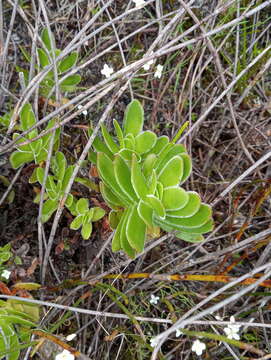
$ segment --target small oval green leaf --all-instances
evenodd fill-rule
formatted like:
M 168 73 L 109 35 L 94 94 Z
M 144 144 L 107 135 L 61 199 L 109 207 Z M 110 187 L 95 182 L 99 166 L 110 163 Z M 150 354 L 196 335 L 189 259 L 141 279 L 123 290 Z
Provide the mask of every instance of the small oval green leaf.
M 84 240 L 88 240 L 91 235 L 92 231 L 92 223 L 91 222 L 84 224 L 82 227 L 81 234 Z
M 144 111 L 142 106 L 138 100 L 133 100 L 127 107 L 125 112 L 123 126 L 124 131 L 124 135 L 126 135 L 130 133 L 134 135 L 135 136 L 139 134 L 142 131 L 144 119 Z
M 148 152 L 152 149 L 156 142 L 157 137 L 155 133 L 150 131 L 146 131 L 139 134 L 135 137 L 135 149 L 139 154 L 143 154 Z
M 76 52 L 72 52 L 71 54 L 67 56 L 62 60 L 58 66 L 58 69 L 60 73 L 63 73 L 67 71 L 73 67 L 76 63 L 78 58 L 78 54 Z
M 183 172 L 183 162 L 180 156 L 175 156 L 169 160 L 164 166 L 161 170 L 158 176 L 158 180 L 162 183 L 164 187 L 169 187 L 178 185 L 182 176 Z
M 182 188 L 178 187 L 167 187 L 169 188 L 164 188 L 162 202 L 166 210 L 166 211 L 171 210 L 177 210 L 182 208 L 188 203 L 189 197 L 188 193 Z

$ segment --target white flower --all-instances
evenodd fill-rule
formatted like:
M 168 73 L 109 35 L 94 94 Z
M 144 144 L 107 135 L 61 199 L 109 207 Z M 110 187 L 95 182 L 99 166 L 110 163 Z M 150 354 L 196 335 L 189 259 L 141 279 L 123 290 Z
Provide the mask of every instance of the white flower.
M 150 340 L 150 344 L 153 348 L 154 347 L 158 344 L 158 340 L 154 339 L 156 338 L 151 338 Z
M 87 110 L 83 110 L 82 113 L 85 117 L 87 114 Z M 83 108 L 83 106 L 82 105 L 78 105 L 77 109 L 78 107 L 78 111 L 79 110 Z
M 76 357 L 67 350 L 62 351 L 64 352 L 58 354 L 57 356 L 56 354 L 55 360 L 74 360 L 75 358 Z
M 9 279 L 11 272 L 7 270 L 3 270 L 1 274 L 1 277 L 6 279 L 7 281 Z
M 71 334 L 66 337 L 67 342 L 68 341 L 72 341 L 77 335 L 74 333 Z
M 176 337 L 178 337 L 184 334 L 183 333 L 183 332 L 178 329 L 176 331 Z
M 101 69 L 101 74 L 105 76 L 107 78 L 109 78 L 114 71 L 112 67 L 111 67 L 106 64 L 104 64 L 104 66 L 102 70 Z
M 233 324 L 229 324 L 225 329 L 224 327 L 224 332 L 225 332 L 227 337 L 230 339 L 240 340 L 239 331 L 241 326 L 235 324 L 235 320 L 234 316 L 231 316 L 230 318 L 230 322 Z
M 145 0 L 133 0 L 133 1 L 135 4 L 135 8 L 138 9 L 139 9 L 145 6 L 146 3 Z
M 160 79 L 162 75 L 163 66 L 159 64 L 158 64 L 156 68 L 156 70 L 154 76 L 155 78 L 159 78 Z
M 155 296 L 152 294 L 151 293 L 151 298 L 149 302 L 150 302 L 150 304 L 154 305 L 158 304 L 160 298 L 158 297 L 160 296 Z
M 151 60 L 147 62 L 147 63 L 143 65 L 143 69 L 147 71 L 148 70 L 149 70 L 151 66 L 154 62 L 154 60 Z
M 219 314 L 215 316 L 215 319 L 219 321 L 222 321 L 223 319 Z
M 192 350 L 194 353 L 195 351 L 198 356 L 202 355 L 203 351 L 207 348 L 206 347 L 205 343 L 202 342 L 198 340 L 197 340 L 193 342 L 192 349 Z

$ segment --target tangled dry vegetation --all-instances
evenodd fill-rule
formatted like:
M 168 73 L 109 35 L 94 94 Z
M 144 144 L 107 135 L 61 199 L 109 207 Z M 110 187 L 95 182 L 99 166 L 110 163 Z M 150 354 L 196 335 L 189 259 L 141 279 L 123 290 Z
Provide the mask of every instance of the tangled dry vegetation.
M 135 1 L 113 0 L 70 1 L 62 0 L 0 0 L 0 57 L 1 77 L 0 100 L 1 174 L 0 203 L 1 245 L 10 244 L 12 256 L 2 265 L 12 273 L 7 281 L 2 278 L 0 299 L 4 300 L 13 295 L 30 300 L 30 293 L 40 308 L 39 330 L 32 330 L 31 345 L 22 346 L 19 359 L 52 359 L 66 347 L 78 359 L 196 359 L 198 355 L 192 345 L 197 338 L 206 345 L 201 354 L 206 359 L 271 359 L 270 289 L 271 191 L 271 77 L 270 73 L 271 55 L 271 1 L 235 0 L 149 0 L 139 9 Z M 24 166 L 15 171 L 10 166 L 9 155 L 16 148 L 12 138 L 18 115 L 26 102 L 30 102 L 38 119 L 37 127 L 41 130 L 51 118 L 57 118 L 61 128 L 61 150 L 72 163 L 79 164 L 91 146 L 87 130 L 91 124 L 97 133 L 103 122 L 110 128 L 115 117 L 121 124 L 125 108 L 132 98 L 140 99 L 145 111 L 146 127 L 159 135 L 175 136 L 187 120 L 189 125 L 178 141 L 185 145 L 193 161 L 193 173 L 183 187 L 199 192 L 204 202 L 212 205 L 216 228 L 200 243 L 186 243 L 169 233 L 149 241 L 143 253 L 131 260 L 123 253 L 113 253 L 111 249 L 112 232 L 106 217 L 95 223 L 90 240 L 82 240 L 79 231 L 69 230 L 71 219 L 67 211 L 60 207 L 50 221 L 44 224 L 38 221 L 39 207 L 32 200 L 41 189 L 28 182 L 34 164 Z M 79 73 L 82 80 L 72 95 L 55 87 L 55 101 L 40 94 L 39 88 L 48 68 L 36 72 L 37 48 L 41 46 L 39 34 L 44 27 L 51 30 L 64 57 L 74 51 L 78 52 L 78 63 L 67 75 Z M 77 184 L 72 191 L 90 200 L 91 204 L 108 210 L 99 193 Z M 95 178 L 95 168 L 76 168 L 81 177 Z M 106 63 L 114 70 L 107 78 L 100 73 Z M 29 285 L 20 290 L 19 282 L 42 284 L 38 291 Z M 240 326 L 226 331 L 231 315 Z M 13 111 L 10 123 L 5 124 L 3 118 L 9 111 Z M 158 64 L 163 66 L 161 78 L 154 76 Z M 76 332 L 76 338 L 69 343 L 65 337 Z M 25 83 L 23 72 L 29 69 L 29 82 Z M 82 104 L 87 115 L 77 108 Z M 149 70 L 142 68 L 150 62 Z M 30 54 L 29 63 L 24 54 Z

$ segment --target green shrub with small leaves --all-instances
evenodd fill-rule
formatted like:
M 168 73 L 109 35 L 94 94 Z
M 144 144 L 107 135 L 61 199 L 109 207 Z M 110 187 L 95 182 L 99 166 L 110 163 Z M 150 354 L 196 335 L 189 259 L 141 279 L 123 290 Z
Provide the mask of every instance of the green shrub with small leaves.
M 139 252 L 143 251 L 147 235 L 157 233 L 157 227 L 168 231 L 177 230 L 176 237 L 189 242 L 197 242 L 203 240 L 202 234 L 209 232 L 213 229 L 212 211 L 210 206 L 201 202 L 200 196 L 195 191 L 187 191 L 180 186 L 190 175 L 192 168 L 191 160 L 184 146 L 173 142 L 166 136 L 157 137 L 155 133 L 150 131 L 143 131 L 144 111 L 139 101 L 134 100 L 127 107 L 124 118 L 123 129 L 114 119 L 114 126 L 116 134 L 116 140 L 112 137 L 104 126 L 102 126 L 103 139 L 96 137 L 93 144 L 94 151 L 89 153 L 89 160 L 97 164 L 98 172 L 101 180 L 100 189 L 104 199 L 112 210 L 109 215 L 110 225 L 115 231 L 112 243 L 113 251 L 123 250 L 132 258 Z

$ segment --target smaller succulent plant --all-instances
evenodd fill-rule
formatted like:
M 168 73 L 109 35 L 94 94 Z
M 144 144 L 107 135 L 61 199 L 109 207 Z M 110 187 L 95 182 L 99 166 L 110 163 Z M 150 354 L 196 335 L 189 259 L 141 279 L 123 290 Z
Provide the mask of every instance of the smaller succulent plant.
M 152 131 L 143 131 L 144 113 L 140 101 L 134 100 L 127 107 L 124 118 L 123 129 L 114 119 L 114 125 L 117 141 L 112 137 L 103 125 L 102 130 L 103 140 L 96 136 L 93 144 L 94 150 L 89 153 L 89 160 L 96 163 L 101 182 L 100 189 L 105 200 L 112 210 L 109 215 L 110 225 L 115 231 L 112 243 L 112 251 L 124 250 L 130 257 L 134 257 L 137 252 L 143 251 L 147 236 L 157 234 L 159 227 L 167 231 L 177 230 L 177 237 L 186 241 L 193 242 L 201 241 L 204 233 L 211 231 L 213 227 L 211 206 L 202 203 L 199 195 L 192 191 L 187 191 L 180 186 L 190 175 L 192 168 L 191 160 L 184 146 L 170 141 L 167 136 L 158 137 Z
M 95 207 L 89 208 L 89 203 L 88 199 L 84 198 L 80 198 L 76 203 L 75 208 L 73 211 L 73 215 L 77 216 L 76 217 L 72 222 L 69 227 L 74 230 L 79 230 L 77 229 L 81 228 L 81 232 L 82 238 L 86 240 L 90 238 L 92 231 L 92 222 L 94 222 L 100 220 L 105 214 L 105 210 L 99 207 Z
M 77 52 L 73 52 L 68 55 L 62 60 L 57 62 L 57 74 L 59 81 L 59 86 L 61 91 L 66 92 L 72 92 L 77 90 L 77 86 L 81 80 L 81 76 L 78 74 L 74 74 L 66 77 L 65 73 L 77 64 L 78 56 Z M 41 69 L 45 68 L 49 65 L 53 64 L 53 58 L 57 57 L 61 54 L 61 50 L 56 48 L 55 41 L 53 34 L 46 29 L 42 29 L 41 38 L 43 47 L 37 49 L 38 58 Z M 39 87 L 39 91 L 40 95 L 47 97 L 54 98 L 53 93 L 53 89 L 55 85 L 55 75 L 53 70 L 50 70 L 46 76 L 41 82 Z M 23 72 L 26 84 L 28 84 L 29 80 L 29 71 L 21 68 L 17 68 L 17 70 Z M 31 61 L 31 56 L 22 48 L 21 48 L 24 55 L 26 59 L 30 64 Z
M 34 138 L 38 135 L 38 130 L 34 129 L 26 135 L 26 137 L 21 138 L 17 143 L 17 150 L 12 153 L 10 157 L 10 162 L 12 167 L 16 169 L 26 163 L 34 161 L 37 164 L 47 159 L 49 145 L 50 141 L 51 135 L 50 133 L 37 140 L 33 141 L 26 145 L 21 145 L 19 144 Z M 20 128 L 23 132 L 29 129 L 38 122 L 37 121 L 31 105 L 28 103 L 23 106 L 23 107 L 20 113 Z M 55 134 L 54 145 L 55 149 L 58 147 L 60 130 L 58 129 Z M 46 128 L 47 130 L 55 125 L 55 120 L 51 120 L 48 124 Z M 19 133 L 13 133 L 13 139 L 15 140 L 19 135 Z
M 57 208 L 59 203 L 62 199 L 64 195 L 67 186 L 74 170 L 74 166 L 67 166 L 67 162 L 65 157 L 62 152 L 57 152 L 55 156 L 52 158 L 51 169 L 54 175 L 48 175 L 45 185 L 46 192 L 45 196 L 46 200 L 43 206 L 42 215 L 42 222 L 48 221 Z M 30 183 L 33 183 L 37 181 L 42 185 L 45 172 L 42 167 L 37 167 L 34 171 L 30 179 Z M 70 209 L 73 205 L 74 199 L 72 194 L 68 194 L 67 201 L 66 199 L 65 206 Z M 39 197 L 35 199 L 35 203 L 39 201 Z

